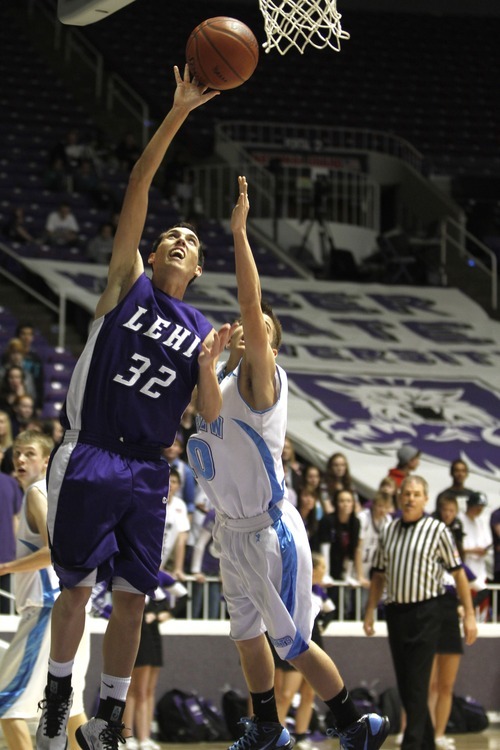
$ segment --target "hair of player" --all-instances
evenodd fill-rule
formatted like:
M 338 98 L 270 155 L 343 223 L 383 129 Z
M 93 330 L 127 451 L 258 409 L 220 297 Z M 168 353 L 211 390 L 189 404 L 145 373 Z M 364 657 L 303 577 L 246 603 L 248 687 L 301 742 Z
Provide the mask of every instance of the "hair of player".
M 270 304 L 263 300 L 261 302 L 261 308 L 262 312 L 270 318 L 273 324 L 274 330 L 274 334 L 271 343 L 273 349 L 279 350 L 282 340 L 282 327 L 278 317 L 274 312 Z
M 36 430 L 27 430 L 20 432 L 13 442 L 14 451 L 17 447 L 35 444 L 39 446 L 43 457 L 48 457 L 54 448 L 54 443 L 51 437 L 44 433 Z
M 184 228 L 188 229 L 194 233 L 198 239 L 199 243 L 198 250 L 198 265 L 203 269 L 206 255 L 206 249 L 203 243 L 202 243 L 194 226 L 187 222 L 178 222 L 162 232 L 157 237 L 152 245 L 151 252 L 155 253 L 158 247 L 168 232 L 175 228 Z

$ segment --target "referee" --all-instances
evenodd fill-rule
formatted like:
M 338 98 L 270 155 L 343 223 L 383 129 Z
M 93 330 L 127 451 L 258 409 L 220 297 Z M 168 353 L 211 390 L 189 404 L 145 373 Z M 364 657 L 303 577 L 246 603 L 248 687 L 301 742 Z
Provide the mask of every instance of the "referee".
M 381 532 L 378 551 L 375 556 L 368 603 L 365 611 L 364 630 L 369 636 L 374 634 L 374 613 L 385 587 L 387 591 L 386 614 L 389 642 L 400 696 L 407 715 L 407 722 L 401 750 L 431 750 L 435 747 L 433 726 L 427 703 L 430 675 L 440 627 L 441 609 L 444 590 L 442 575 L 445 568 L 454 576 L 458 595 L 465 610 L 464 621 L 465 642 L 470 646 L 477 638 L 477 629 L 468 582 L 454 540 L 444 523 L 426 515 L 424 511 L 428 498 L 428 483 L 421 477 L 412 475 L 402 481 L 399 498 L 402 516 L 386 526 Z

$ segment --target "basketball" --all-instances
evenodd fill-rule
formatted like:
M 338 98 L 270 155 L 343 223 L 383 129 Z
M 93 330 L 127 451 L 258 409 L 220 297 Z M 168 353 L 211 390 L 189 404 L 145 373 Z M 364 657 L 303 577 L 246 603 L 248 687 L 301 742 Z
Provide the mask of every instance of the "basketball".
M 223 16 L 206 19 L 196 27 L 189 36 L 186 48 L 186 58 L 191 74 L 202 84 L 216 90 L 226 90 L 238 87 L 247 81 L 253 73 L 258 63 L 259 51 L 258 42 L 250 28 L 237 19 Z

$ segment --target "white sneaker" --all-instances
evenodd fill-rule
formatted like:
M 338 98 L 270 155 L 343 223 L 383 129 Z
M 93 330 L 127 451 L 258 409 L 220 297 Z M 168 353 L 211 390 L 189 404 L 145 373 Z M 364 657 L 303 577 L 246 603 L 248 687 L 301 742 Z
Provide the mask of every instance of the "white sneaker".
M 46 688 L 44 699 L 38 703 L 38 708 L 42 710 L 42 713 L 38 727 L 36 731 L 36 750 L 65 750 L 68 746 L 67 734 L 66 730 L 73 698 L 73 691 L 67 700 L 61 700 L 49 694 Z
M 135 737 L 131 736 L 126 738 L 126 742 L 127 750 L 139 750 L 139 745 L 138 741 Z
M 401 746 L 403 741 L 404 733 L 398 733 L 395 738 L 395 743 L 397 747 Z
M 435 738 L 435 746 L 441 750 L 455 750 L 455 742 L 453 738 L 444 736 Z
M 151 738 L 148 738 L 139 743 L 139 750 L 161 750 L 161 746 L 157 743 Z M 128 746 L 128 741 L 127 744 Z
M 119 743 L 125 744 L 127 740 L 121 735 L 125 725 L 112 724 L 100 718 L 91 718 L 88 722 L 79 727 L 76 732 L 76 738 L 82 750 L 118 750 Z
M 311 739 L 307 737 L 297 742 L 294 746 L 294 750 L 319 750 L 318 746 L 313 743 Z

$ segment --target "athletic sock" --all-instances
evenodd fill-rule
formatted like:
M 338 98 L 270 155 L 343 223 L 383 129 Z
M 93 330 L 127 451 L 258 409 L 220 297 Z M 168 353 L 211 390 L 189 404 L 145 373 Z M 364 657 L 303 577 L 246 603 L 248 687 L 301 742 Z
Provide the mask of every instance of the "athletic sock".
M 69 697 L 71 693 L 72 667 L 73 669 L 74 660 L 62 663 L 55 661 L 49 657 L 47 684 L 47 693 L 54 697 L 65 699 Z
M 331 710 L 335 720 L 335 728 L 340 731 L 353 724 L 360 718 L 360 714 L 356 708 L 345 686 L 334 698 L 324 702 Z
M 270 722 L 279 723 L 275 697 L 274 688 L 269 689 L 271 690 L 261 693 L 250 693 L 252 702 L 253 711 L 256 718 L 259 722 Z
M 117 677 L 103 673 L 101 674 L 100 699 L 103 700 L 110 698 L 125 702 L 130 684 L 131 680 L 131 677 Z
M 104 699 L 100 698 L 97 712 L 96 713 L 96 718 L 105 720 L 107 723 L 119 725 L 122 723 L 123 714 L 125 709 L 125 701 L 121 701 L 113 698 Z

